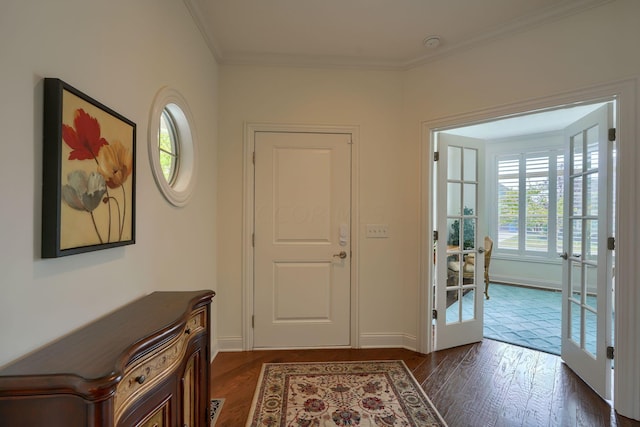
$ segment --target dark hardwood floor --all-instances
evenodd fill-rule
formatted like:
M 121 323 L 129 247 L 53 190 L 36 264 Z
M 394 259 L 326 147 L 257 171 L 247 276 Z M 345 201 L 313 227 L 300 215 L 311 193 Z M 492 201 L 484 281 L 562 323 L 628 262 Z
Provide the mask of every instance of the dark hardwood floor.
M 226 398 L 216 427 L 241 427 L 245 425 L 262 364 L 268 362 L 330 361 L 345 360 L 404 360 L 450 427 L 476 426 L 590 426 L 614 426 L 619 427 L 640 426 L 640 422 L 636 422 L 617 415 L 608 403 L 600 398 L 583 382 L 565 366 L 557 356 L 486 339 L 482 342 L 424 355 L 404 349 L 281 350 L 219 353 L 211 364 L 211 398 Z

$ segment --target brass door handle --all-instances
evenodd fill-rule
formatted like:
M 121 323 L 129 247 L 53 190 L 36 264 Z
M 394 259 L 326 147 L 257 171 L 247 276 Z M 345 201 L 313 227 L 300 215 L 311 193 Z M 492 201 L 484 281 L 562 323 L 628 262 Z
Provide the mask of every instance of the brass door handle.
M 337 257 L 341 259 L 345 259 L 347 256 L 347 255 L 346 251 L 341 251 L 340 253 L 332 255 L 334 256 L 332 257 Z

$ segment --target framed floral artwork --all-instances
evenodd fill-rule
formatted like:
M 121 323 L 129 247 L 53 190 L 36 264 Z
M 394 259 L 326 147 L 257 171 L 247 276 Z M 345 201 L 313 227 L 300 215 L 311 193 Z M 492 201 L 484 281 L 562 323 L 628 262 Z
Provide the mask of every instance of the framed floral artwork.
M 131 244 L 135 243 L 135 162 L 136 124 L 109 108 L 59 79 L 44 78 L 44 87 L 42 230 L 42 258 L 52 258 Z

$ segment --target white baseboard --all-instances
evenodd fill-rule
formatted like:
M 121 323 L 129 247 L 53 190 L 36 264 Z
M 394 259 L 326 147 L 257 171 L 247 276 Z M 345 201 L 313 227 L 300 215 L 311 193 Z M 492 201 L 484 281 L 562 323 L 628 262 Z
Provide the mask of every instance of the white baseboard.
M 210 362 L 212 362 L 215 358 L 219 351 L 217 340 L 213 340 L 213 341 L 210 345 Z
M 545 281 L 530 279 L 526 279 L 524 280 L 520 277 L 515 276 L 497 275 L 491 274 L 490 279 L 492 282 L 513 284 L 516 285 L 538 288 L 549 290 L 555 290 L 560 291 L 562 288 L 562 284 L 557 282 Z
M 390 348 L 399 347 L 414 351 L 417 351 L 417 341 L 415 336 L 401 333 L 383 334 L 375 334 L 360 334 L 360 348 Z M 219 337 L 212 347 L 212 359 L 219 352 L 243 351 L 243 342 L 242 337 Z
M 417 341 L 415 336 L 400 333 L 390 334 L 365 334 L 360 334 L 360 348 L 386 348 L 399 347 L 415 351 L 417 351 Z
M 218 352 L 243 351 L 243 340 L 241 336 L 235 337 L 219 337 L 217 340 L 217 346 Z

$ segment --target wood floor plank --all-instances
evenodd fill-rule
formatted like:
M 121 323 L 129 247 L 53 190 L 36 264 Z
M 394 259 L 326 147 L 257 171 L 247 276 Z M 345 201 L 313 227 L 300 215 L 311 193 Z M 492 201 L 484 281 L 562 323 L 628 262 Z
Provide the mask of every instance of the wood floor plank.
M 490 340 L 486 340 L 476 345 L 478 351 L 469 355 L 474 357 L 473 363 L 462 365 L 468 378 L 463 385 L 450 384 L 454 387 L 449 388 L 447 393 L 438 399 L 451 399 L 452 394 L 456 393 L 460 396 L 452 412 L 451 423 L 455 425 L 492 425 L 495 421 L 497 412 L 502 409 L 506 395 L 506 390 L 512 379 L 514 370 L 513 365 L 517 364 L 518 348 Z M 473 424 L 469 424 L 469 420 L 473 420 Z
M 422 364 L 417 367 L 414 371 L 414 375 L 426 392 L 430 395 L 436 395 L 441 387 L 448 382 L 450 376 L 453 375 L 453 370 L 447 367 L 458 366 L 472 348 L 472 344 L 453 348 L 445 352 L 433 352 L 426 356 Z
M 545 426 L 550 425 L 550 419 L 553 403 L 549 398 L 549 394 L 553 389 L 557 372 L 560 364 L 560 360 L 557 356 L 540 352 L 538 355 L 538 362 L 535 371 L 532 386 L 525 410 L 522 425 L 525 426 Z
M 465 420 L 474 415 L 484 425 L 495 425 L 498 414 L 504 411 L 505 401 L 510 400 L 508 393 L 509 388 L 514 379 L 522 354 L 522 349 L 514 346 L 508 346 L 501 343 L 493 353 L 495 357 L 491 359 L 491 363 L 486 366 L 484 370 L 475 373 L 473 381 L 469 390 L 465 390 L 465 394 L 478 396 L 478 399 L 474 401 L 474 405 L 469 408 L 469 412 L 465 415 Z
M 513 366 L 512 370 L 513 376 L 504 396 L 503 405 L 496 421 L 496 426 L 523 426 L 526 411 L 536 378 L 536 372 L 539 360 L 540 352 L 522 348 L 518 353 L 517 368 L 509 362 L 509 366 Z
M 481 353 L 478 346 L 472 346 L 463 359 L 456 365 L 447 366 L 448 375 L 446 375 L 447 379 L 438 390 L 430 394 L 432 400 L 444 418 L 454 425 L 459 422 L 459 418 L 464 416 L 464 408 L 469 399 L 458 399 L 451 401 L 449 397 L 465 389 L 467 384 L 472 378 L 473 369 L 478 361 L 479 356 L 486 353 Z

